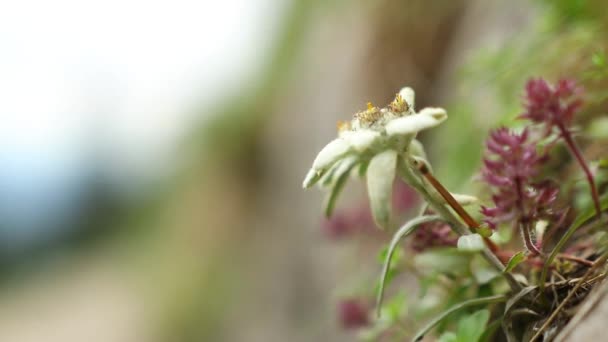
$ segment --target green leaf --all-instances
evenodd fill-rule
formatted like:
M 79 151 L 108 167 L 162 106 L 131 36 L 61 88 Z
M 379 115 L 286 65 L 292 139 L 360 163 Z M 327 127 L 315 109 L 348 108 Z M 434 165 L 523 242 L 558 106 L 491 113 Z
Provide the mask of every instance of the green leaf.
M 473 299 L 460 303 L 443 312 L 424 327 L 415 335 L 412 341 L 416 342 L 421 341 L 424 336 L 434 327 L 441 322 L 451 314 L 466 307 L 490 304 L 493 303 L 504 302 L 508 297 L 504 295 L 493 296 Z M 459 335 L 461 330 L 463 334 L 474 337 L 477 333 L 478 325 L 476 324 L 467 322 L 462 328 L 459 325 Z M 475 317 L 480 320 L 485 318 L 486 313 L 474 313 Z M 487 318 L 486 318 L 481 330 L 477 336 L 478 340 L 483 332 L 483 328 L 487 322 Z M 487 314 L 489 318 L 489 312 Z M 470 341 L 476 341 L 475 339 Z
M 338 195 L 340 194 L 348 178 L 351 169 L 355 166 L 357 162 L 357 158 L 347 158 L 349 159 L 344 159 L 334 173 L 335 180 L 327 198 L 325 208 L 325 213 L 326 217 L 330 217 L 333 212 Z
M 405 314 L 407 314 L 407 309 L 406 294 L 402 291 L 397 295 L 392 298 L 387 304 L 385 308 L 388 317 L 390 322 L 397 322 L 402 319 Z
M 568 230 L 562 236 L 551 252 L 544 265 L 539 280 L 540 293 L 544 293 L 545 282 L 547 275 L 548 270 L 557 255 L 567 242 L 580 226 L 581 226 L 591 219 L 597 216 L 596 213 L 595 208 L 591 207 L 579 215 L 578 215 Z M 605 196 L 600 199 L 600 205 L 602 212 L 608 209 L 608 196 Z
M 453 332 L 446 332 L 440 336 L 438 340 L 438 342 L 457 342 L 458 340 L 458 339 L 457 335 Z
M 457 334 L 457 342 L 471 342 L 478 341 L 483 333 L 490 317 L 490 313 L 488 309 L 483 309 L 461 319 L 458 324 Z
M 391 214 L 392 202 L 392 190 L 396 171 L 397 155 L 396 151 L 392 150 L 386 150 L 373 157 L 367 169 L 367 186 L 371 209 L 374 220 L 379 227 L 385 229 L 389 228 Z
M 522 250 L 511 257 L 508 262 L 503 272 L 509 272 L 513 270 L 516 266 L 525 260 L 525 254 Z
M 470 252 L 475 252 L 483 250 L 485 246 L 483 239 L 481 235 L 475 233 L 475 234 L 464 235 L 458 238 L 457 246 L 458 250 Z
M 404 238 L 410 234 L 421 224 L 442 219 L 437 215 L 433 215 L 431 216 L 420 216 L 409 221 L 404 225 L 395 233 L 387 250 L 381 275 L 380 280 L 376 303 L 378 316 L 380 315 L 384 291 L 386 286 L 387 278 L 390 268 L 391 260 L 396 248 L 403 237 Z
M 600 67 L 604 66 L 606 63 L 606 59 L 605 55 L 601 52 L 597 51 L 599 52 L 595 52 L 592 56 L 592 62 L 595 66 Z
M 471 272 L 477 284 L 482 285 L 487 284 L 499 276 L 500 274 L 495 268 L 490 267 L 486 264 L 484 265 L 480 265 L 477 267 L 472 267 Z
M 416 268 L 422 270 L 422 271 L 429 270 L 433 272 L 443 273 L 462 276 L 468 274 L 469 266 L 472 255 L 468 253 L 464 253 L 454 248 L 442 248 L 440 249 L 433 249 L 416 255 L 414 261 Z

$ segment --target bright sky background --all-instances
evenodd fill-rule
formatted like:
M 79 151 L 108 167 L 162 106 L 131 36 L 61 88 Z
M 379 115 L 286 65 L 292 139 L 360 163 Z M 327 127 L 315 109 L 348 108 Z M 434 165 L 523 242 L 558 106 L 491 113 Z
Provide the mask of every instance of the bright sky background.
M 19 224 L 23 220 L 44 220 L 51 203 L 69 208 L 74 200 L 69 194 L 91 163 L 91 150 L 103 149 L 108 165 L 102 165 L 126 180 L 148 177 L 143 170 L 159 170 L 169 156 L 172 148 L 194 118 L 192 108 L 198 108 L 228 91 L 236 92 L 239 83 L 252 76 L 272 41 L 284 1 L 275 0 L 169 1 L 110 0 L 78 1 L 63 0 L 47 1 L 20 1 L 0 2 L 0 216 Z

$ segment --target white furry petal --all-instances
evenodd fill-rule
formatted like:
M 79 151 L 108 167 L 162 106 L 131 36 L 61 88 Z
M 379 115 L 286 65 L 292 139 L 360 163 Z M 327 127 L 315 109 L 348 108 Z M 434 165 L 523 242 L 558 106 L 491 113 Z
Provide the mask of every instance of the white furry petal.
M 437 126 L 447 119 L 447 114 L 445 110 L 441 108 L 426 108 L 417 114 L 406 116 L 390 121 L 386 126 L 386 131 L 388 135 L 403 135 L 414 134 L 420 131 Z
M 415 104 L 415 93 L 413 89 L 409 87 L 405 87 L 400 90 L 399 95 L 406 101 L 409 106 L 411 110 L 414 110 Z

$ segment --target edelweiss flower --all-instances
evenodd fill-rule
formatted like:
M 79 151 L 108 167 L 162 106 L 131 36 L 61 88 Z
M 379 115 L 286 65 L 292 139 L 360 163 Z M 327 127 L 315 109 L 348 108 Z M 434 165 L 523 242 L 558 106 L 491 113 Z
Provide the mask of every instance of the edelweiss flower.
M 316 157 L 310 170 L 304 179 L 303 187 L 307 188 L 319 182 L 321 186 L 330 187 L 330 192 L 326 207 L 326 215 L 330 216 L 336 198 L 352 170 L 357 166 L 360 175 L 366 175 L 372 213 L 377 224 L 382 227 L 388 226 L 390 215 L 392 187 L 399 158 L 406 160 L 411 155 L 425 158 L 422 145 L 415 140 L 416 133 L 437 126 L 447 119 L 446 111 L 441 108 L 425 108 L 418 112 L 414 110 L 414 91 L 407 86 L 401 90 L 387 107 L 381 109 L 369 104 L 366 110 L 356 113 L 352 121 L 338 124 L 338 137 L 325 146 Z

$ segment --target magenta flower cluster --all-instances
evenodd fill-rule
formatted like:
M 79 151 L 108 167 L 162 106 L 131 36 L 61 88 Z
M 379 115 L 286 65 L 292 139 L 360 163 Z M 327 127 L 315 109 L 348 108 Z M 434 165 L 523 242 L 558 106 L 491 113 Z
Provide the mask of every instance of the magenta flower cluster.
M 520 118 L 528 119 L 534 123 L 543 124 L 545 129 L 545 136 L 549 136 L 554 129 L 559 133 L 559 137 L 564 141 L 573 157 L 575 158 L 585 175 L 590 188 L 591 194 L 598 218 L 601 216 L 601 209 L 598 192 L 593 175 L 573 137 L 570 128 L 575 114 L 581 107 L 583 103 L 582 96 L 584 91 L 573 80 L 563 79 L 557 82 L 557 84 L 552 86 L 543 79 L 530 79 L 526 85 L 525 102 L 524 101 L 525 112 L 520 115 Z
M 526 85 L 524 102 L 525 112 L 519 117 L 531 120 L 533 123 L 541 123 L 545 124 L 547 129 L 546 133 L 547 135 L 551 132 L 551 128 L 556 127 L 561 130 L 566 129 L 571 125 L 574 114 L 583 104 L 581 96 L 583 91 L 573 80 L 565 79 L 560 80 L 553 86 L 541 78 L 529 80 Z
M 491 132 L 490 136 L 486 144 L 487 148 L 481 173 L 481 178 L 496 191 L 492 197 L 495 208 L 482 207 L 482 213 L 486 218 L 486 222 L 492 227 L 505 222 L 512 222 L 516 224 L 527 224 L 551 213 L 553 205 L 556 199 L 559 190 L 550 182 L 534 182 L 534 178 L 539 174 L 541 165 L 547 160 L 547 154 L 537 152 L 536 142 L 529 140 L 529 132 L 526 128 L 522 133 L 515 133 L 503 127 Z

